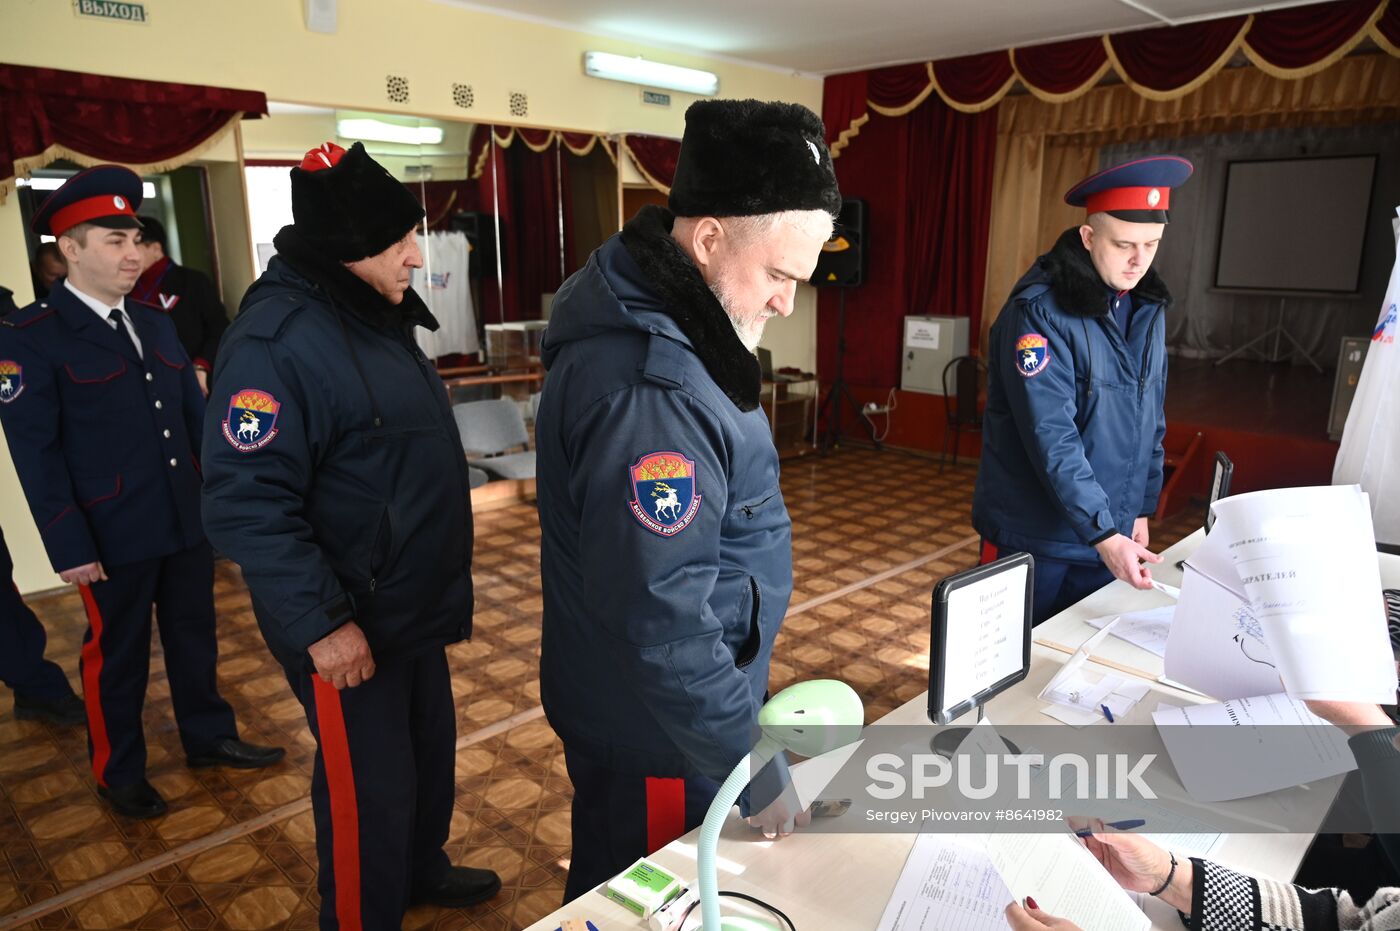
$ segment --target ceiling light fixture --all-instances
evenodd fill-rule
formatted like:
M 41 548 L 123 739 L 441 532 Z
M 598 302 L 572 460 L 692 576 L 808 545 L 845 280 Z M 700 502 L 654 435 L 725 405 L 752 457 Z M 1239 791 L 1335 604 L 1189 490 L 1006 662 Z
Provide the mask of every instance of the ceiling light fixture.
M 589 51 L 584 54 L 584 72 L 588 76 L 706 96 L 714 96 L 719 90 L 719 78 L 715 73 L 656 62 L 638 57 L 631 57 L 603 52 Z
M 404 144 L 409 145 L 437 145 L 442 142 L 444 134 L 443 128 L 436 126 L 410 126 L 366 118 L 349 118 L 337 120 L 337 135 L 343 138 Z

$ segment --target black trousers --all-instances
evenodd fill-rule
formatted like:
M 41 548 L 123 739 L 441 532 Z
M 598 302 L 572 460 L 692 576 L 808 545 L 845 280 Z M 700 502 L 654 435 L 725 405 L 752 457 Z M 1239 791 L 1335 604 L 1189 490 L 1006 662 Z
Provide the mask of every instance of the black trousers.
M 450 864 L 443 849 L 448 837 L 455 790 L 456 714 L 445 650 L 438 648 L 376 664 L 375 676 L 359 686 L 339 691 L 316 675 L 309 658 L 300 667 L 286 668 L 288 680 L 304 707 L 318 748 L 313 774 L 312 797 L 319 865 L 320 927 L 324 931 L 399 929 L 414 889 L 433 885 L 445 876 Z
M 639 858 L 650 854 L 700 825 L 720 786 L 700 774 L 679 778 L 662 778 L 612 770 L 565 746 L 566 767 L 574 789 L 571 817 L 572 853 L 564 900 L 566 904 L 631 866 Z
M 13 579 L 13 562 L 2 533 L 0 533 L 0 680 L 20 697 L 44 701 L 62 699 L 74 693 L 60 666 L 44 658 L 47 633 L 32 610 L 25 604 Z
M 138 782 L 145 777 L 146 749 L 142 725 L 142 714 L 149 673 L 153 608 L 164 653 L 164 659 L 179 735 L 187 756 L 202 752 L 221 739 L 237 736 L 234 712 L 218 692 L 216 675 L 217 649 L 213 595 L 213 556 L 207 542 L 166 557 L 107 568 L 108 580 L 80 587 L 89 622 L 83 643 L 80 667 L 88 719 L 90 761 L 99 786 L 118 787 Z
M 1035 562 L 1034 588 L 1032 626 L 1037 626 L 1111 582 L 1114 577 L 1109 569 L 1101 562 L 1094 564 L 1079 563 L 1033 554 Z M 984 539 L 981 544 L 980 565 L 996 561 L 1001 555 L 997 546 Z

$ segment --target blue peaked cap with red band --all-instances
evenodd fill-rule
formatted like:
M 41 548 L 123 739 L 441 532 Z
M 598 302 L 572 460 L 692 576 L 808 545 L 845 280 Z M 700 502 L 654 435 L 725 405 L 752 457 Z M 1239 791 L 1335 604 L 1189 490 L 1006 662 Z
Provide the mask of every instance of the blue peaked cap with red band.
M 31 221 L 31 227 L 36 234 L 59 236 L 80 223 L 91 223 L 113 229 L 140 228 L 136 212 L 143 200 L 143 184 L 141 178 L 129 169 L 116 165 L 100 165 L 75 174 L 45 200 Z
M 1164 155 L 1137 159 L 1111 167 L 1088 177 L 1071 188 L 1063 198 L 1068 205 L 1084 207 L 1089 215 L 1103 211 L 1128 222 L 1167 222 L 1171 190 L 1182 185 L 1194 171 L 1191 161 L 1178 156 Z

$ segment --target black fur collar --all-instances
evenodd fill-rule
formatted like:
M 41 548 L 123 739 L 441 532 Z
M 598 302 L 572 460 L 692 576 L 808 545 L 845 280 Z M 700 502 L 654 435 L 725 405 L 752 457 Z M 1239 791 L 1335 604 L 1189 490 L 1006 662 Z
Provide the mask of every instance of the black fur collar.
M 1107 316 L 1111 312 L 1107 292 L 1108 288 L 1094 267 L 1081 238 L 1078 227 L 1072 227 L 1063 233 L 1049 252 L 1038 259 L 1041 269 L 1047 273 L 1059 308 L 1066 313 L 1074 316 L 1093 317 Z M 1169 303 L 1171 299 L 1167 288 L 1155 269 L 1150 269 L 1132 292 L 1139 303 Z
M 440 326 L 415 289 L 409 288 L 398 305 L 392 304 L 370 286 L 339 262 L 325 256 L 301 235 L 294 225 L 289 225 L 277 232 L 273 243 L 279 256 L 296 271 L 324 291 L 334 304 L 371 327 L 398 330 L 407 325 L 417 325 L 434 332 Z
M 646 206 L 626 225 L 621 234 L 623 245 L 665 304 L 664 312 L 673 319 L 689 340 L 710 376 L 740 411 L 757 409 L 761 388 L 761 373 L 756 357 L 745 348 L 725 311 L 693 263 L 671 236 L 674 216 L 659 206 Z

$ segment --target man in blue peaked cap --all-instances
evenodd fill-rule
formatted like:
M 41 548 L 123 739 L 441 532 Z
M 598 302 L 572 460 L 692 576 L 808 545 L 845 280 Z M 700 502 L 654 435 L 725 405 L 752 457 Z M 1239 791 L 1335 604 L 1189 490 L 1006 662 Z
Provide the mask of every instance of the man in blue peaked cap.
M 974 495 L 973 524 L 983 538 L 982 562 L 994 561 L 1002 553 L 1026 551 L 1036 558 L 1034 620 L 1038 625 L 1116 577 L 1138 588 L 1151 588 L 1150 564 L 1162 561 L 1149 548 L 1148 516 L 1155 513 L 1163 479 L 1164 404 L 1167 369 L 1164 316 L 1171 297 L 1151 266 L 1167 223 L 1171 192 L 1191 175 L 1192 163 L 1176 156 L 1154 156 L 1115 166 L 1083 180 L 1065 195 L 1066 203 L 1086 208 L 1086 222 L 1065 232 L 1017 283 L 992 328 L 987 349 L 988 389 L 983 451 Z
M 142 199 L 142 179 L 126 168 L 107 164 L 78 173 L 50 196 L 33 218 L 34 232 L 53 236 L 67 263 L 67 275 L 42 299 L 4 318 L 0 331 L 0 414 L 11 455 L 51 563 L 63 581 L 79 587 L 88 620 L 80 666 L 89 737 L 90 764 L 101 796 L 123 817 L 152 818 L 168 810 L 159 792 L 147 781 L 142 712 L 149 671 L 152 613 L 156 614 L 176 721 L 188 765 L 260 768 L 280 761 L 283 750 L 239 741 L 233 711 L 218 692 L 212 552 L 200 518 L 201 477 L 197 446 L 205 404 L 189 360 L 166 314 L 127 298 L 140 272 L 138 209 Z

